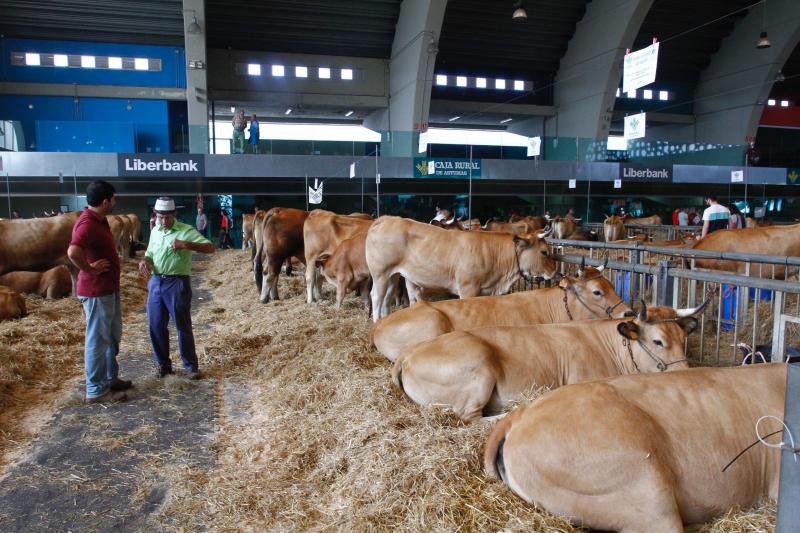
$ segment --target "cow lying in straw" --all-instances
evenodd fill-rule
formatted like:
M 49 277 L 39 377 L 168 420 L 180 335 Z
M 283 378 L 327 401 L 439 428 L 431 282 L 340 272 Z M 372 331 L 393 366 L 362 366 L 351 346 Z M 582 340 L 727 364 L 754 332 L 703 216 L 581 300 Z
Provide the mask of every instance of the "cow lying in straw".
M 400 310 L 382 319 L 373 326 L 370 332 L 370 341 L 389 360 L 394 361 L 402 351 L 413 345 L 453 331 L 465 330 L 488 326 L 517 326 L 554 323 L 601 318 L 622 317 L 631 311 L 615 292 L 612 284 L 602 276 L 603 266 L 596 268 L 588 267 L 579 269 L 576 276 L 562 278 L 557 287 L 521 292 L 500 296 L 488 296 L 432 302 L 421 301 L 406 309 Z
M 6 286 L 0 286 L 0 321 L 16 319 L 26 316 L 27 312 L 25 300 L 22 296 Z
M 0 285 L 8 287 L 21 294 L 35 294 L 47 299 L 63 298 L 69 296 L 72 288 L 70 272 L 65 266 L 60 265 L 44 272 L 15 271 L 0 276 Z
M 783 419 L 787 364 L 768 364 L 734 368 L 700 368 L 659 375 L 630 375 L 604 381 L 575 385 L 547 393 L 527 406 L 510 414 L 494 427 L 485 445 L 484 462 L 488 474 L 502 479 L 518 496 L 586 527 L 630 533 L 683 533 L 683 525 L 705 522 L 736 506 L 747 507 L 778 495 L 781 451 L 757 444 L 756 423 L 764 414 Z M 781 424 L 774 420 L 763 420 L 757 429 L 763 437 L 777 431 L 767 442 L 780 442 Z
M 612 319 L 560 324 L 537 325 L 518 327 L 489 327 L 450 333 L 414 346 L 400 356 L 393 366 L 392 375 L 394 382 L 415 402 L 422 405 L 442 405 L 450 408 L 465 421 L 502 413 L 514 401 L 527 391 L 541 387 L 555 388 L 570 384 L 641 372 L 655 372 L 688 368 L 684 347 L 686 336 L 695 329 L 697 322 L 691 315 L 701 309 L 675 310 L 671 308 L 655 308 L 648 313 L 645 306 L 636 319 Z

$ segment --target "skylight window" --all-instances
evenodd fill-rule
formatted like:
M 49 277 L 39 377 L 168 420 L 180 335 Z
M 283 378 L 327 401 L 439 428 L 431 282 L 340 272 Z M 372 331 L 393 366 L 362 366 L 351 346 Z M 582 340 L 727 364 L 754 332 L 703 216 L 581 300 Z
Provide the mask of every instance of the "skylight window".
M 775 106 L 776 104 L 776 100 L 774 99 L 769 99 L 768 102 L 768 106 Z
M 659 91 L 659 100 L 664 101 L 670 100 L 669 99 L 669 95 L 668 91 Z
M 318 70 L 318 74 L 320 79 L 330 79 L 331 75 L 331 73 L 330 68 L 324 67 L 320 67 Z
M 524 89 L 524 81 L 520 80 L 515 80 L 514 83 L 514 90 L 519 91 L 525 90 Z
M 248 71 L 248 75 L 255 76 L 260 76 L 261 74 L 261 65 L 259 64 L 248 64 L 247 71 Z
M 630 98 L 636 98 L 637 92 L 636 90 L 629 90 L 626 94 L 627 97 Z
M 122 69 L 122 58 L 120 57 L 109 57 L 108 60 L 108 68 L 111 69 Z
M 344 68 L 346 69 L 341 69 L 341 79 L 344 80 L 352 80 L 353 78 L 353 71 L 352 69 Z
M 445 75 L 436 75 L 436 84 L 440 86 L 446 86 L 447 84 L 447 76 Z
M 308 68 L 304 66 L 296 66 L 295 69 L 295 77 L 300 78 L 307 78 L 308 76 Z
M 283 77 L 285 74 L 285 67 L 282 65 L 273 65 L 272 64 L 271 69 L 272 76 L 277 77 Z
M 476 87 L 479 88 L 486 88 L 487 86 L 487 82 L 486 78 L 476 78 Z
M 785 100 L 781 100 L 780 105 L 782 107 L 788 107 L 789 105 L 789 101 Z
M 54 66 L 59 67 L 68 67 L 68 56 L 63 54 L 55 54 L 53 59 L 54 63 Z
M 643 92 L 643 98 L 646 100 L 652 100 L 653 98 L 653 91 L 648 89 L 645 89 Z
M 459 87 L 466 87 L 467 85 L 467 77 L 463 76 L 457 76 L 456 79 L 456 85 Z
M 135 58 L 134 61 L 134 66 L 135 70 L 148 70 L 149 68 L 149 62 L 147 58 Z
M 496 79 L 495 82 L 495 89 L 505 89 L 506 87 L 506 80 L 504 79 Z
M 29 66 L 41 66 L 40 56 L 38 53 L 25 53 L 25 64 Z

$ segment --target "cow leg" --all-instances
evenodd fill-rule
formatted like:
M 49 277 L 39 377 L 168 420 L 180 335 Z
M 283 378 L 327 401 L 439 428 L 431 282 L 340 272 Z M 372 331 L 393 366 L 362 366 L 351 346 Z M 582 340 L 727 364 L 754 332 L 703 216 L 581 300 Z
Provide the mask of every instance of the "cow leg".
M 71 262 L 67 265 L 71 278 L 71 295 L 77 298 L 77 280 L 78 270 Z
M 285 262 L 285 274 L 287 277 L 291 276 L 293 271 L 292 262 L 292 257 L 288 257 Z
M 409 301 L 409 305 L 412 305 L 418 301 L 422 300 L 422 287 L 412 282 L 406 278 L 405 281 L 405 285 L 408 296 Z
M 261 295 L 260 299 L 261 303 L 267 303 L 271 300 L 278 300 L 277 286 L 281 263 L 280 260 L 276 260 L 272 258 L 268 258 L 267 267 L 267 274 L 263 277 Z
M 372 308 L 372 316 L 373 322 L 377 322 L 382 316 L 388 316 L 388 309 L 385 309 L 385 300 L 388 291 L 390 279 L 385 276 L 373 276 L 373 284 L 371 292 Z
M 364 303 L 364 308 L 368 311 L 370 310 L 370 306 L 369 287 L 368 289 L 369 283 L 369 279 L 365 279 L 359 286 L 359 293 L 363 299 Z
M 318 303 L 322 301 L 321 293 L 321 289 L 322 281 L 320 271 L 320 267 L 314 267 L 313 271 L 314 275 L 314 297 Z
M 351 281 L 350 277 L 343 275 L 339 275 L 336 280 L 336 292 L 335 309 L 341 309 L 342 303 L 345 296 L 347 292 L 347 289 Z
M 305 275 L 307 298 L 307 304 L 311 304 L 314 300 L 314 287 L 316 268 L 315 269 L 316 258 L 309 258 L 306 268 Z
M 481 291 L 480 286 L 470 285 L 459 283 L 458 296 L 462 299 L 471 297 L 480 296 Z

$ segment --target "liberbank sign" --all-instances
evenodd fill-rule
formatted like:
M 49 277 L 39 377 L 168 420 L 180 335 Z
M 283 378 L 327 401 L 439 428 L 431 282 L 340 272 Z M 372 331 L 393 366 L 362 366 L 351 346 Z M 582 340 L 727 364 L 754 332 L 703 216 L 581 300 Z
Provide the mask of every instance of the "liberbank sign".
M 202 154 L 118 154 L 118 176 L 163 177 L 204 177 L 204 159 Z
M 672 183 L 673 179 L 673 170 L 672 166 L 648 166 L 637 164 L 620 164 L 619 171 L 619 178 L 624 182 L 653 183 Z

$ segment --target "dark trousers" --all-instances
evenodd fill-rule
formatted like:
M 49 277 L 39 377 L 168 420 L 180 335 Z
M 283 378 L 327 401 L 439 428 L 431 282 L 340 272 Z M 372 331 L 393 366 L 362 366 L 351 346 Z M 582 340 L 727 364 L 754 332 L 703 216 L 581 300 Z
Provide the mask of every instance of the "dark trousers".
M 170 361 L 168 323 L 171 316 L 176 328 L 180 354 L 185 370 L 194 371 L 198 369 L 198 364 L 192 327 L 191 316 L 191 303 L 192 293 L 189 276 L 165 276 L 153 275 L 148 284 L 147 314 L 149 323 L 149 331 L 153 352 L 154 361 L 163 369 L 172 369 L 171 359 Z

